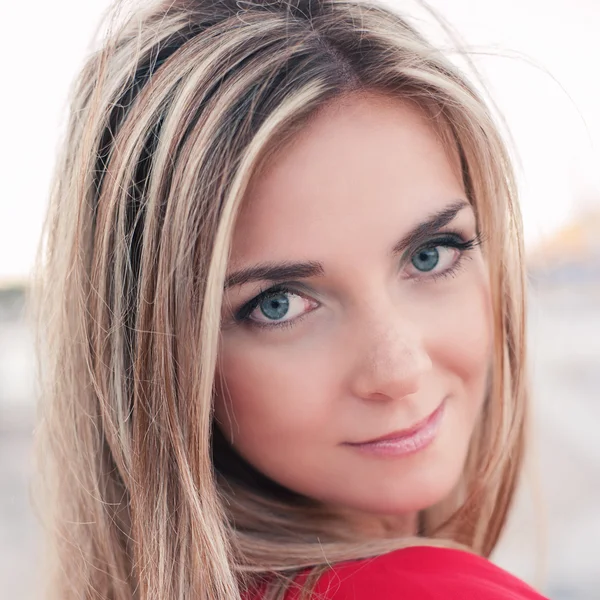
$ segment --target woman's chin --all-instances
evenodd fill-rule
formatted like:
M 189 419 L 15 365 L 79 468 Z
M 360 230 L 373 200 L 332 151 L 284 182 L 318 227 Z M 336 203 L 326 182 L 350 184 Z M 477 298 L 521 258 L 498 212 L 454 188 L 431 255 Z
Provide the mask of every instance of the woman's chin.
M 379 472 L 376 468 L 363 473 L 364 479 L 355 473 L 350 487 L 346 481 L 345 489 L 338 488 L 338 497 L 333 499 L 335 504 L 366 513 L 380 515 L 400 515 L 418 512 L 429 508 L 445 500 L 454 490 L 461 476 L 464 464 L 464 457 L 462 452 L 454 455 L 433 456 L 410 469 L 403 469 L 401 473 L 394 474 L 385 469 Z

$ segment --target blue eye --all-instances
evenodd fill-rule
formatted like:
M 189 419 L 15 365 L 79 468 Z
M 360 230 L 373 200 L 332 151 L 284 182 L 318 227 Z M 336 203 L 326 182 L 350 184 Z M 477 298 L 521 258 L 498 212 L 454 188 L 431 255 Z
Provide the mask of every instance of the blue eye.
M 247 322 L 253 326 L 266 328 L 290 326 L 300 320 L 310 312 L 319 306 L 318 302 L 307 297 L 284 286 L 277 286 L 259 294 L 239 311 L 235 318 L 239 321 Z
M 411 257 L 409 265 L 416 270 L 409 274 L 409 278 L 419 281 L 433 280 L 454 275 L 462 265 L 467 252 L 482 242 L 482 238 L 480 234 L 469 240 L 465 241 L 460 234 L 453 232 L 447 232 L 444 236 L 431 241 L 418 249 Z
M 263 315 L 269 319 L 276 320 L 281 320 L 289 310 L 290 302 L 285 293 L 279 293 L 275 296 L 271 296 L 264 299 L 257 305 Z
M 440 256 L 437 248 L 426 248 L 419 251 L 412 259 L 412 264 L 420 271 L 427 272 L 435 268 L 439 262 Z

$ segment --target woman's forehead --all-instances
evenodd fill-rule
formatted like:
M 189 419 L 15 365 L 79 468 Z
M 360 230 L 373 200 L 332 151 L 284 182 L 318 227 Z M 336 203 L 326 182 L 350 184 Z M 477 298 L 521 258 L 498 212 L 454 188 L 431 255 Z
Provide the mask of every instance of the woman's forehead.
M 453 157 L 449 156 L 438 135 L 422 112 L 407 103 L 374 97 L 362 97 L 323 109 L 296 138 L 278 154 L 253 182 L 243 203 L 233 237 L 232 258 L 263 260 L 270 254 L 288 251 L 295 255 L 334 241 L 352 243 L 365 236 L 374 235 L 385 238 L 387 229 L 395 235 L 466 195 Z

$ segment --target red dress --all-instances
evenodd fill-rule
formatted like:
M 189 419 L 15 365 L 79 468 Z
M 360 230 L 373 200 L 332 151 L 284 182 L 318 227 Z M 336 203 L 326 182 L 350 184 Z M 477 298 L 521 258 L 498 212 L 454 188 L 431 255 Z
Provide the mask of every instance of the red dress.
M 334 566 L 318 580 L 315 591 L 322 600 L 548 600 L 528 585 L 482 557 L 461 550 L 420 546 L 397 550 L 374 558 L 343 562 Z M 243 600 L 261 600 L 261 589 L 245 596 Z M 300 593 L 296 590 L 289 590 L 284 600 L 298 600 Z M 302 584 L 308 572 L 304 572 L 295 580 Z

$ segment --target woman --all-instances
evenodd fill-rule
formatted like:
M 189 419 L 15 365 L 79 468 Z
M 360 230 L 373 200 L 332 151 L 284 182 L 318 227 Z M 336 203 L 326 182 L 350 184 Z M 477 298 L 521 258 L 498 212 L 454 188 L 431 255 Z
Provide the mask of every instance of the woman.
M 521 226 L 510 162 L 487 108 L 465 79 L 401 17 L 376 4 L 319 0 L 258 2 L 171 0 L 138 10 L 87 62 L 74 92 L 68 133 L 56 176 L 41 267 L 39 292 L 45 390 L 38 435 L 38 454 L 45 479 L 43 506 L 49 507 L 50 597 L 63 599 L 294 598 L 314 590 L 332 598 L 540 598 L 531 589 L 486 561 L 505 524 L 523 454 L 526 408 L 524 301 Z

